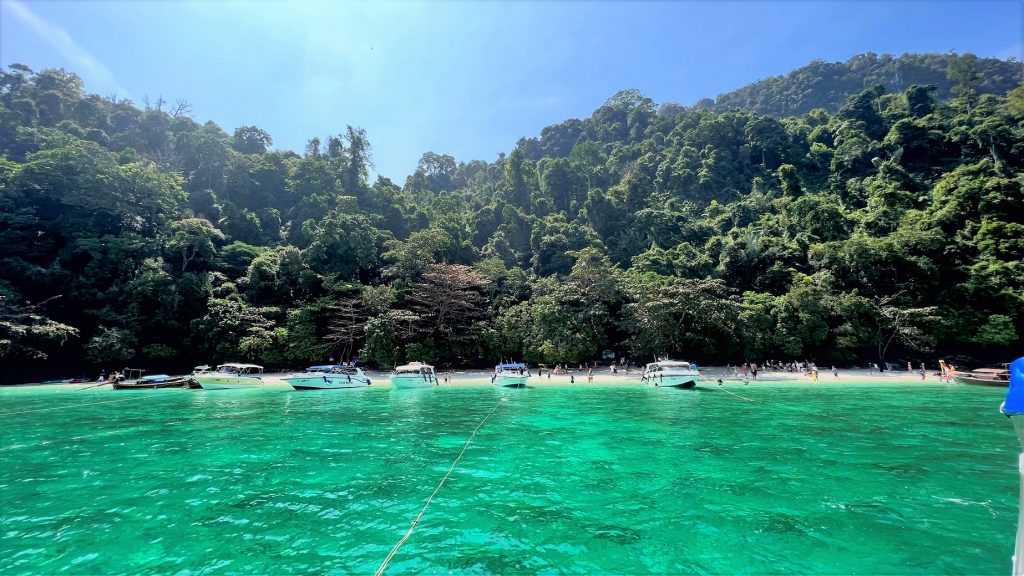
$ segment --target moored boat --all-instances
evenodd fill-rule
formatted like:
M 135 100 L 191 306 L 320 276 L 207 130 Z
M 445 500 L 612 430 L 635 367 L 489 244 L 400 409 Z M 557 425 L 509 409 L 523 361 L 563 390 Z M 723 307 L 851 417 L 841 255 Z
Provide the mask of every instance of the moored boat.
M 165 374 L 159 374 L 140 378 L 121 380 L 115 380 L 112 385 L 112 389 L 125 390 L 155 389 L 172 388 L 179 388 L 188 387 L 191 378 L 187 376 L 172 377 Z
M 187 387 L 194 389 L 200 389 L 202 388 L 195 379 L 195 377 L 211 373 L 214 369 L 209 365 L 199 365 L 194 367 L 193 371 L 187 378 Z
M 186 384 L 186 379 L 182 378 L 176 382 L 167 382 L 173 379 L 168 374 L 159 374 L 143 376 L 145 369 L 127 368 L 113 375 L 110 381 L 114 390 L 130 390 L 181 387 Z
M 953 379 L 960 384 L 979 385 L 1001 387 L 1008 387 L 1010 378 L 1010 371 L 1008 367 L 1002 368 L 984 368 L 968 371 L 953 371 Z
M 504 363 L 496 366 L 492 377 L 492 383 L 497 386 L 508 387 L 525 387 L 530 377 L 530 374 L 527 365 L 522 363 Z
M 305 372 L 289 374 L 280 378 L 297 390 L 338 389 L 363 387 L 371 385 L 371 381 L 360 368 L 338 365 L 309 366 Z
M 685 361 L 661 360 L 646 365 L 641 381 L 648 382 L 660 387 L 673 387 L 692 388 L 696 386 L 699 381 L 699 371 L 696 365 Z
M 396 367 L 392 373 L 391 378 L 393 388 L 424 388 L 438 385 L 433 366 L 419 362 L 412 362 L 406 365 Z
M 200 387 L 207 390 L 228 389 L 249 389 L 262 387 L 264 383 L 262 379 L 263 367 L 258 365 L 235 363 L 219 364 L 216 371 L 193 375 L 191 379 Z

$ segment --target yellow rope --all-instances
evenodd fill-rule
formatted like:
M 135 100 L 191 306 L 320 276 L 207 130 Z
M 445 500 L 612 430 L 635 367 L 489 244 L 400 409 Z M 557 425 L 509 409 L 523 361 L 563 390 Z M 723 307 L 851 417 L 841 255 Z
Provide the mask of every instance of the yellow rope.
M 376 571 L 374 576 L 381 576 L 384 572 L 387 566 L 399 549 L 409 538 L 425 512 L 434 497 L 438 492 L 452 473 L 471 442 L 479 430 L 494 412 L 497 408 L 501 401 L 499 400 L 486 416 L 479 423 L 467 440 L 458 455 L 452 463 L 450 467 L 433 492 L 428 498 L 419 513 L 413 520 L 410 527 L 407 531 L 391 550 L 387 556 Z
M 735 393 L 729 391 L 721 387 L 716 389 L 741 399 L 745 401 L 752 402 L 759 402 L 758 400 L 754 400 Z

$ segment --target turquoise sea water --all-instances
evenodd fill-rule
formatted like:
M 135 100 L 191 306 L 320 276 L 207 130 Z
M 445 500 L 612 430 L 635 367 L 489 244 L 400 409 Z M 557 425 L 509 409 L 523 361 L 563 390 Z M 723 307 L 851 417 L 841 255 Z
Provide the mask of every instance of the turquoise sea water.
M 1005 390 L 944 385 L 733 385 L 726 388 L 757 402 L 748 402 L 708 385 L 692 391 L 621 385 L 504 389 L 482 386 L 403 390 L 375 388 L 319 392 L 255 391 L 61 391 L 46 387 L 0 389 L 0 574 L 92 574 L 373 573 L 406 530 L 480 421 L 494 409 L 411 536 L 390 563 L 387 573 L 617 573 L 667 573 L 988 574 L 1009 572 L 1017 513 L 1016 441 L 1010 423 L 996 412 Z

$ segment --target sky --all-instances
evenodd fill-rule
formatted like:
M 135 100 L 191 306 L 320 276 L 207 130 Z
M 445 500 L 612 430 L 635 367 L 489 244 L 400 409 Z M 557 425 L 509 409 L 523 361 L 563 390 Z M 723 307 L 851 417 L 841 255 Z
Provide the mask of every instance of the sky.
M 308 139 L 343 133 L 347 124 L 366 129 L 376 172 L 402 184 L 425 152 L 449 154 L 460 160 L 495 160 L 500 152 L 509 153 L 519 138 L 538 136 L 542 128 L 572 118 L 585 118 L 618 90 L 636 88 L 656 102 L 696 103 L 769 76 L 783 74 L 817 59 L 839 62 L 860 53 L 956 52 L 1022 60 L 1024 17 L 1021 0 L 846 2 L 803 1 L 789 2 L 531 2 L 523 1 L 375 2 L 177 1 L 0 0 L 0 65 L 23 63 L 34 69 L 63 68 L 82 77 L 89 92 L 130 98 L 141 106 L 143 98 L 189 101 L 195 121 L 214 121 L 230 134 L 239 126 L 255 125 L 271 133 L 275 148 L 302 152 Z

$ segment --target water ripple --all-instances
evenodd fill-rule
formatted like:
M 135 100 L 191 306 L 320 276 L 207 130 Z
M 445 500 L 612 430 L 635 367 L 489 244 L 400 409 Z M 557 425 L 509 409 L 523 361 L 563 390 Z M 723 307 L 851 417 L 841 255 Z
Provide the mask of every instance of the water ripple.
M 251 392 L 215 394 L 182 391 L 133 402 L 88 404 L 113 397 L 98 390 L 63 396 L 51 390 L 0 392 L 7 412 L 56 408 L 6 416 L 0 431 L 0 573 L 166 573 L 188 575 L 234 573 L 372 573 L 422 507 L 481 418 L 500 403 L 389 568 L 389 573 L 549 574 L 560 573 L 990 573 L 1007 571 L 1016 520 L 1016 443 L 1011 429 L 993 413 L 1001 392 L 961 387 L 849 387 L 824 385 L 820 387 L 751 386 L 742 390 L 756 405 L 721 394 L 627 386 L 526 389 L 457 388 L 404 391 L 373 389 L 306 394 Z

